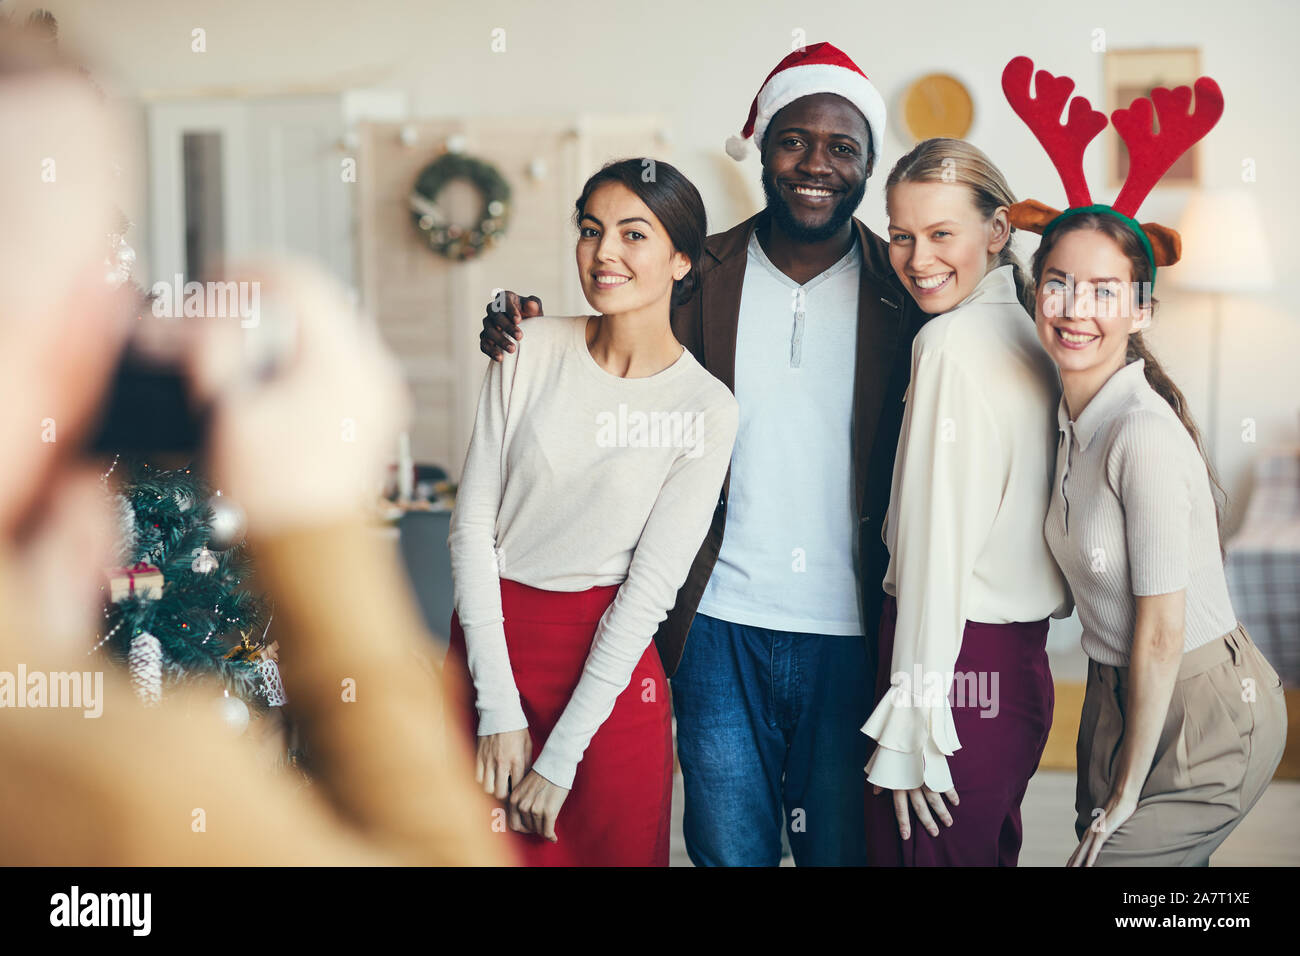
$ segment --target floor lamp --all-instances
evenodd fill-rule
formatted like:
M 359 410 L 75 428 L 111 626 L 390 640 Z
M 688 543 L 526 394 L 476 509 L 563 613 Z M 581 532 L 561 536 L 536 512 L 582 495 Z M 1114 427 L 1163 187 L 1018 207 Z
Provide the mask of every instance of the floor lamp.
M 1272 263 L 1253 189 L 1239 188 L 1194 191 L 1180 221 L 1183 257 L 1171 271 L 1170 282 L 1179 289 L 1210 294 L 1212 298 L 1209 356 L 1207 444 L 1209 457 L 1217 468 L 1222 322 L 1222 308 L 1224 295 L 1257 293 L 1269 290 L 1275 284 Z

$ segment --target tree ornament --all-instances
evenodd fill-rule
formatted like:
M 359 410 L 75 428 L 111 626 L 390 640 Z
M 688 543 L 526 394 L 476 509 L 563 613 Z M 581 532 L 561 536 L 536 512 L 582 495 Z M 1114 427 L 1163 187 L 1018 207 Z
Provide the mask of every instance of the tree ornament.
M 212 514 L 208 547 L 214 550 L 223 551 L 240 543 L 246 533 L 245 516 L 241 508 L 218 490 L 208 501 Z
M 218 561 L 215 554 L 205 546 L 192 550 L 194 556 L 191 567 L 194 572 L 204 574 L 212 573 L 218 566 Z
M 268 705 L 272 707 L 279 707 L 287 703 L 287 699 L 277 662 L 269 656 L 262 656 L 257 665 L 257 670 L 262 681 Z
M 137 635 L 132 639 L 128 655 L 128 669 L 134 690 L 145 706 L 155 706 L 161 701 L 163 654 L 160 641 L 153 635 L 146 631 Z
M 109 586 L 109 600 L 113 603 L 135 598 L 141 598 L 148 601 L 156 601 L 162 597 L 166 584 L 164 576 L 160 568 L 145 561 L 140 561 L 133 565 L 119 568 L 108 569 L 107 574 Z
M 249 713 L 247 705 L 239 697 L 231 697 L 228 690 L 223 692 L 223 696 L 217 699 L 216 705 L 222 722 L 233 731 L 236 736 L 242 734 L 249 724 Z

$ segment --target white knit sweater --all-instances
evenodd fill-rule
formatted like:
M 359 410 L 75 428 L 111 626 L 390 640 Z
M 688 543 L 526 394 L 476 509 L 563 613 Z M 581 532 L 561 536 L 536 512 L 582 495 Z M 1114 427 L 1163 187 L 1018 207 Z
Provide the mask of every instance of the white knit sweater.
M 536 317 L 525 322 L 517 350 L 488 365 L 449 535 L 456 607 L 464 630 L 482 736 L 527 727 L 507 653 L 499 580 L 503 578 L 548 591 L 579 591 L 602 585 L 622 585 L 600 621 L 579 684 L 532 768 L 551 782 L 569 789 L 587 743 L 610 713 L 685 580 L 714 514 L 737 428 L 738 407 L 732 394 L 685 350 L 673 365 L 648 378 L 620 378 L 599 367 L 586 346 L 587 317 Z

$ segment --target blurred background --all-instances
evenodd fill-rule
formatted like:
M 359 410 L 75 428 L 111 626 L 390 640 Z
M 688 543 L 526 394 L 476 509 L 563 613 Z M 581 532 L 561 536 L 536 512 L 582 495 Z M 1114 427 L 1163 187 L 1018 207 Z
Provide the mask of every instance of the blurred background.
M 1208 74 L 1220 83 L 1227 105 L 1221 122 L 1145 201 L 1141 218 L 1182 229 L 1186 261 L 1162 273 L 1150 344 L 1187 396 L 1228 494 L 1229 576 L 1235 609 L 1290 688 L 1290 713 L 1300 709 L 1300 410 L 1300 314 L 1284 283 L 1300 266 L 1293 216 L 1300 205 L 1300 183 L 1292 173 L 1298 127 L 1289 97 L 1300 83 L 1294 40 L 1300 32 L 1300 9 L 1290 2 L 1143 4 L 1114 0 L 1077 5 L 1012 0 L 993 6 L 936 0 L 921 6 L 832 0 L 816 5 L 740 0 L 640 3 L 412 2 L 132 0 L 3 0 L 0 13 L 21 16 L 40 6 L 56 16 L 62 41 L 91 57 L 94 80 L 132 117 L 134 153 L 120 159 L 132 198 L 125 208 L 138 285 L 204 280 L 222 259 L 269 251 L 310 255 L 346 284 L 401 362 L 417 407 L 412 429 L 393 451 L 392 481 L 377 529 L 401 548 L 432 630 L 443 633 L 452 610 L 445 523 L 470 433 L 484 362 L 476 341 L 486 303 L 499 287 L 539 295 L 553 314 L 585 311 L 572 260 L 572 204 L 585 178 L 611 157 L 648 156 L 670 160 L 698 185 L 714 231 L 725 230 L 762 207 L 758 158 L 734 163 L 721 146 L 743 123 L 751 100 L 773 64 L 796 46 L 829 39 L 853 57 L 887 98 L 890 130 L 858 217 L 884 233 L 883 181 L 894 161 L 922 137 L 951 134 L 972 140 L 1002 168 L 1018 197 L 1061 204 L 1063 187 L 1045 154 L 1002 97 L 1002 65 L 1019 53 L 1077 82 L 1077 91 L 1108 112 L 1157 85 L 1178 85 Z M 1070 771 L 1085 664 L 1074 619 L 1053 624 L 1059 714 L 1043 767 Z M 1109 128 L 1084 157 L 1095 201 L 1111 202 L 1122 182 L 1125 156 Z M 1250 817 L 1223 852 L 1254 832 L 1300 818 L 1300 785 L 1265 796 L 1290 802 Z M 1258 850 L 1270 860 L 1295 863 L 1297 840 L 1263 840 Z M 1300 757 L 1293 745 L 1279 775 L 1300 776 Z M 1034 813 L 1027 808 L 1026 862 L 1032 862 Z M 1017 249 L 1026 263 L 1037 237 L 1021 237 Z M 1050 801 L 1068 813 L 1069 787 Z

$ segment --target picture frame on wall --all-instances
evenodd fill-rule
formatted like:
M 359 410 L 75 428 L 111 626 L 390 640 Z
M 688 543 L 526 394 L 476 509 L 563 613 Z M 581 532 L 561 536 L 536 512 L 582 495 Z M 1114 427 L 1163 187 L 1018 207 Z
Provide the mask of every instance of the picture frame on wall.
M 1108 115 L 1116 109 L 1128 107 L 1136 98 L 1148 96 L 1156 86 L 1171 89 L 1178 86 L 1192 86 L 1200 74 L 1200 49 L 1195 47 L 1107 50 L 1104 61 L 1104 83 L 1105 111 Z M 1161 180 L 1160 188 L 1200 186 L 1199 143 L 1181 156 Z M 1129 170 L 1128 151 L 1122 139 L 1114 135 L 1108 155 L 1107 172 L 1110 187 L 1122 187 Z

